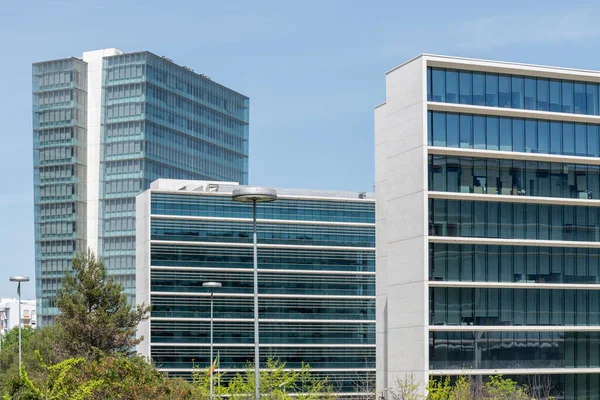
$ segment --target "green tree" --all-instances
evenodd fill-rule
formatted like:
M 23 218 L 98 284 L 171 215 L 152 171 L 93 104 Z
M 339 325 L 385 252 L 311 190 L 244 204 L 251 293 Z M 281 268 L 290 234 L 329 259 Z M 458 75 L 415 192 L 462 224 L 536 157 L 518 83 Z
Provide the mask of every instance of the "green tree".
M 46 360 L 50 363 L 56 363 L 65 359 L 61 355 L 57 340 L 58 336 L 56 327 L 45 327 L 36 329 L 22 329 L 22 363 L 27 369 L 30 376 L 37 378 L 46 374 L 46 371 L 42 368 L 36 355 L 36 350 Z M 2 346 L 2 350 L 0 353 L 0 393 L 4 392 L 6 387 L 19 380 L 18 359 L 18 328 L 14 328 L 6 334 Z
M 43 363 L 39 351 L 35 352 L 40 365 L 46 372 L 45 379 L 35 382 L 30 378 L 24 365 L 21 369 L 21 377 L 13 382 L 3 396 L 3 400 L 17 400 L 21 399 L 34 400 L 61 400 L 65 399 L 78 400 L 87 400 L 93 391 L 104 383 L 101 379 L 92 379 L 81 382 L 79 378 L 82 373 L 79 366 L 87 360 L 84 358 L 71 358 L 50 366 Z
M 516 382 L 510 379 L 505 379 L 500 375 L 498 376 L 490 376 L 485 385 L 487 390 L 487 395 L 490 400 L 525 400 L 530 398 L 527 394 L 527 387 L 519 387 Z
M 168 399 L 175 400 L 191 400 L 197 398 L 193 396 L 192 385 L 181 379 L 169 379 L 167 375 L 159 371 L 140 356 L 128 356 L 117 354 L 104 356 L 91 360 L 82 357 L 70 358 L 53 365 L 46 365 L 37 351 L 39 363 L 46 373 L 31 378 L 24 366 L 21 377 L 15 377 L 5 390 L 4 399 L 19 400 L 68 400 L 103 400 L 107 399 L 122 400 Z
M 79 253 L 73 261 L 73 271 L 64 277 L 56 299 L 56 305 L 61 313 L 55 320 L 62 333 L 61 345 L 71 356 L 97 357 L 98 352 L 118 352 L 127 353 L 143 339 L 135 337 L 138 323 L 148 318 L 149 307 L 140 304 L 135 308 L 128 304 L 127 296 L 123 291 L 122 285 L 116 283 L 112 277 L 107 275 L 106 269 L 101 259 L 97 259 L 92 251 L 88 249 L 88 253 Z
M 429 383 L 427 389 L 428 395 L 427 399 L 432 400 L 449 400 L 453 389 L 451 384 L 450 377 L 448 376 L 444 379 L 436 380 L 432 378 Z

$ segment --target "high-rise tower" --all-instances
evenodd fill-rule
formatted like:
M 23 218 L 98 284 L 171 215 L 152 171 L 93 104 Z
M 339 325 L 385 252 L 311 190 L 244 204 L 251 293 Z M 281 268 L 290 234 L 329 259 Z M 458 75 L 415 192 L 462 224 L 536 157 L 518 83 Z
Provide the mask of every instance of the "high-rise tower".
M 74 253 L 90 248 L 103 257 L 109 272 L 119 280 L 132 297 L 135 293 L 135 196 L 149 187 L 151 182 L 158 178 L 222 180 L 248 183 L 248 98 L 214 82 L 208 77 L 150 52 L 124 53 L 114 48 L 83 53 L 82 59 L 70 58 L 33 64 L 34 193 L 35 199 L 36 293 L 40 326 L 49 322 L 56 313 L 53 300 L 64 272 L 69 270 Z

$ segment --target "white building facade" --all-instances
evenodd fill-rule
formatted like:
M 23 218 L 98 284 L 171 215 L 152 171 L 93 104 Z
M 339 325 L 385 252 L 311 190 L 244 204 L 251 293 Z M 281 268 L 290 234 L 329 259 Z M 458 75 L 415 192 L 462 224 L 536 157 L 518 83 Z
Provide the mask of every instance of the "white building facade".
M 21 317 L 19 318 L 18 299 L 12 298 L 2 298 L 0 301 L 0 335 L 4 335 L 8 331 L 19 325 L 19 319 L 22 327 L 25 328 L 36 328 L 36 304 L 35 300 L 21 300 Z
M 532 376 L 550 378 L 558 398 L 597 398 L 600 391 L 600 243 L 599 72 L 429 55 L 421 55 L 386 73 L 386 101 L 375 108 L 377 324 L 377 396 L 383 396 L 393 389 L 396 379 L 413 375 L 423 389 L 430 378 L 463 375 L 486 376 L 501 374 L 530 385 Z

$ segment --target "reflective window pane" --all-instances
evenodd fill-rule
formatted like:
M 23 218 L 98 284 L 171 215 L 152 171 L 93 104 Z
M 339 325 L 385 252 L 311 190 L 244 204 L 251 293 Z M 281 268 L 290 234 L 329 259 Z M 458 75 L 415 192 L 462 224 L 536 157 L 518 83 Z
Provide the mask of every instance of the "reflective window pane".
M 512 76 L 512 84 L 511 82 L 512 89 L 511 104 L 512 108 L 517 108 L 521 109 L 524 108 L 524 97 L 523 78 L 519 76 Z
M 459 76 L 459 102 L 462 104 L 472 104 L 473 100 L 473 92 L 472 88 L 473 82 L 472 76 L 473 76 L 472 72 L 468 71 L 460 71 Z
M 432 68 L 432 101 L 439 102 L 444 102 L 445 100 L 446 89 L 445 88 L 445 71 L 442 69 Z
M 483 73 L 473 72 L 473 104 L 482 106 L 486 105 L 486 99 L 485 78 L 485 74 Z
M 446 70 L 446 93 L 445 102 L 452 103 L 458 103 L 458 71 L 454 70 Z
M 537 78 L 537 110 L 544 111 L 549 111 L 549 83 L 548 79 L 542 78 Z
M 485 83 L 486 85 L 486 106 L 497 107 L 498 105 L 498 75 L 488 73 L 485 77 L 486 79 Z
M 511 101 L 511 94 L 512 90 L 511 83 L 511 77 L 508 75 L 499 75 L 499 101 L 498 105 L 501 107 L 506 107 L 510 108 L 512 106 Z

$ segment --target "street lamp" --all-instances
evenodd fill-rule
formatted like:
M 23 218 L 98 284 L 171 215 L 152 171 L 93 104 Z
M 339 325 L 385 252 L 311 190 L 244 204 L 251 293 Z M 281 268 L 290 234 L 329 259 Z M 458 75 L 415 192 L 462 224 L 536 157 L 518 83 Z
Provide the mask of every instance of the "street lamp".
M 213 400 L 213 299 L 214 289 L 222 288 L 222 284 L 219 282 L 203 282 L 202 286 L 210 289 L 211 296 L 210 297 L 210 362 L 209 366 L 210 386 L 210 400 Z
M 9 278 L 11 282 L 17 282 L 18 284 L 17 288 L 18 298 L 18 317 L 19 335 L 18 339 L 19 351 L 19 371 L 21 375 L 22 353 L 22 347 L 21 332 L 22 328 L 21 319 L 21 282 L 28 282 L 30 277 L 22 276 L 13 276 Z
M 232 191 L 232 200 L 240 202 L 253 203 L 253 228 L 254 276 L 254 331 L 255 353 L 255 396 L 256 400 L 260 400 L 260 382 L 259 361 L 260 357 L 259 344 L 258 286 L 257 248 L 256 219 L 256 207 L 258 202 L 271 202 L 277 200 L 277 192 L 273 189 L 258 187 L 250 187 L 246 186 Z

